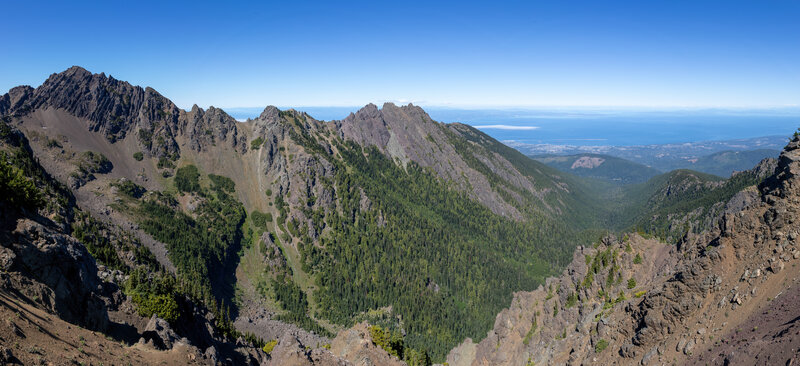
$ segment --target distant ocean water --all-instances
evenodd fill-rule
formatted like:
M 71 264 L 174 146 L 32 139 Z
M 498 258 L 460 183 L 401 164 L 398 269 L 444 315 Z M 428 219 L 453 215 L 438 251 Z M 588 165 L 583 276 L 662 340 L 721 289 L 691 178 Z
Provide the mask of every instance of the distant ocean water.
M 800 108 L 789 108 L 766 110 L 725 110 L 721 109 L 653 110 L 620 110 L 577 108 L 573 109 L 464 109 L 433 107 L 424 107 L 433 119 L 442 122 L 460 122 L 477 127 L 494 138 L 503 141 L 511 140 L 528 144 L 547 144 L 589 146 L 605 145 L 620 146 L 678 143 L 704 141 L 741 139 L 761 136 L 790 135 L 800 127 Z M 295 109 L 307 112 L 316 119 L 325 120 L 343 119 L 351 112 L 357 111 L 360 107 L 300 107 Z M 228 113 L 239 120 L 257 117 L 263 108 L 228 108 Z

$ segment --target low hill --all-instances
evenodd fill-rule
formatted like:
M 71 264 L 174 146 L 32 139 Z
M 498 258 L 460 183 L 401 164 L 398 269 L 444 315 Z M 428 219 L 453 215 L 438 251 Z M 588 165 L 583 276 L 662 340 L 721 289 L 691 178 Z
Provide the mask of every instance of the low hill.
M 642 183 L 655 176 L 661 174 L 660 171 L 642 164 L 609 155 L 597 154 L 578 154 L 576 155 L 546 155 L 530 156 L 534 159 L 557 169 L 563 172 L 567 172 L 582 177 L 592 178 L 607 181 L 616 184 L 623 184 Z
M 775 159 L 765 159 L 753 168 L 738 173 L 726 180 L 713 175 L 687 170 L 677 170 L 657 176 L 645 183 L 627 187 L 620 199 L 624 204 L 617 222 L 620 228 L 627 228 L 655 235 L 668 242 L 675 242 L 688 232 L 698 233 L 712 226 L 729 204 L 732 197 L 746 188 L 760 183 L 773 172 L 776 163 Z
M 722 177 L 729 177 L 735 172 L 740 172 L 751 168 L 756 165 L 762 160 L 766 158 L 776 158 L 781 151 L 768 149 L 757 149 L 755 150 L 733 151 L 724 151 L 691 159 L 687 159 L 675 165 L 676 168 L 685 169 L 690 169 L 716 175 Z

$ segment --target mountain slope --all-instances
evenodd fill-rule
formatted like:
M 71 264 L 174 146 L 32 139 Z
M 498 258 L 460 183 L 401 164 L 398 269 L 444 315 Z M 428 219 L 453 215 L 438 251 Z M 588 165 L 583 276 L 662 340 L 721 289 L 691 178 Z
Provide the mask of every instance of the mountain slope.
M 161 266 L 175 274 L 183 291 L 213 308 L 243 319 L 235 324 L 268 324 L 247 327 L 258 337 L 275 340 L 287 332 L 298 334 L 303 344 L 324 345 L 332 334 L 379 309 L 389 309 L 387 326 L 407 333 L 406 345 L 441 359 L 445 351 L 465 336 L 478 337 L 491 326 L 491 316 L 509 303 L 513 291 L 533 288 L 548 275 L 568 262 L 574 246 L 595 236 L 600 222 L 592 212 L 604 210 L 592 197 L 592 187 L 526 157 L 467 125 L 435 123 L 420 107 L 385 105 L 380 109 L 371 104 L 341 121 L 320 122 L 305 113 L 268 107 L 258 118 L 241 124 L 217 108 L 182 110 L 157 92 L 75 67 L 47 79 L 39 88 L 17 87 L 0 98 L 0 110 L 7 121 L 28 135 L 34 155 L 55 178 L 71 187 L 78 205 L 98 219 L 127 229 L 153 254 Z
M 724 180 L 716 176 L 688 170 L 676 170 L 653 178 L 645 183 L 627 187 L 622 194 L 622 201 L 627 203 L 621 211 L 618 223 L 620 228 L 632 228 L 655 235 L 668 242 L 675 242 L 688 232 L 698 233 L 713 225 L 732 197 L 747 187 L 759 184 L 774 171 L 776 163 L 775 159 L 766 159 L 751 169 L 734 174 L 731 178 Z
M 546 155 L 530 156 L 534 159 L 564 172 L 568 172 L 578 176 L 604 180 L 617 184 L 623 184 L 642 183 L 655 176 L 660 174 L 660 171 L 642 164 L 608 155 L 596 154 L 580 154 L 567 156 L 553 155 Z
M 705 231 L 698 234 L 688 233 L 673 247 L 634 234 L 620 239 L 609 237 L 591 247 L 582 247 L 575 252 L 573 261 L 560 277 L 548 279 L 545 285 L 534 291 L 516 293 L 511 307 L 500 313 L 486 339 L 476 344 L 469 339 L 451 352 L 447 359 L 450 365 L 491 365 L 612 363 L 627 364 L 793 364 L 799 360 L 795 345 L 798 341 L 798 307 L 787 305 L 796 299 L 800 284 L 795 267 L 800 263 L 799 234 L 795 224 L 799 210 L 800 138 L 795 137 L 782 153 L 772 174 L 758 186 L 742 190 L 729 201 L 719 219 Z
M 688 161 L 690 164 L 686 164 L 681 168 L 686 168 L 724 177 L 729 177 L 734 173 L 749 169 L 765 158 L 772 157 L 777 157 L 781 152 L 777 150 L 763 149 L 755 149 L 757 150 L 733 151 L 724 151 L 704 156 Z

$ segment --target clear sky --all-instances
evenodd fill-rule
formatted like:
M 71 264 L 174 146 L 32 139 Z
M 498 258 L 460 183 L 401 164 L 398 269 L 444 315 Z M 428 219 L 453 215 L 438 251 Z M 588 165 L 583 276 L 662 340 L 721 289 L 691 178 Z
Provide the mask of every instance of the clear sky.
M 800 104 L 800 0 L 655 1 L 487 1 L 479 2 L 295 1 L 236 3 L 221 1 L 210 2 L 146 1 L 50 2 L 32 1 L 5 1 L 0 12 L 0 91 L 20 84 L 39 85 L 50 74 L 77 65 L 140 85 L 152 86 L 184 108 L 196 103 L 201 106 L 240 107 L 272 105 L 291 106 L 350 106 L 389 101 L 434 106 L 480 107 L 497 106 L 644 106 L 779 107 Z

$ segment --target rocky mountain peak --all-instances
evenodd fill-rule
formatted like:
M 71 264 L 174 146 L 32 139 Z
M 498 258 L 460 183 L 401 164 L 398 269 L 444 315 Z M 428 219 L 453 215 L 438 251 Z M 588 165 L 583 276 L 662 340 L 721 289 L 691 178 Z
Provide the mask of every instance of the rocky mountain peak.
M 795 136 L 787 145 L 779 157 L 777 163 L 777 167 L 773 176 L 764 181 L 761 188 L 768 202 L 773 202 L 776 200 L 772 196 L 784 198 L 790 195 L 800 195 L 800 164 L 800 136 Z
M 268 105 L 262 112 L 257 119 L 267 122 L 273 122 L 271 123 L 277 122 L 280 117 L 280 109 L 272 105 Z
M 75 65 L 60 73 L 55 73 L 51 75 L 51 77 L 55 76 L 66 77 L 73 77 L 80 78 L 91 77 L 92 73 L 80 66 Z

